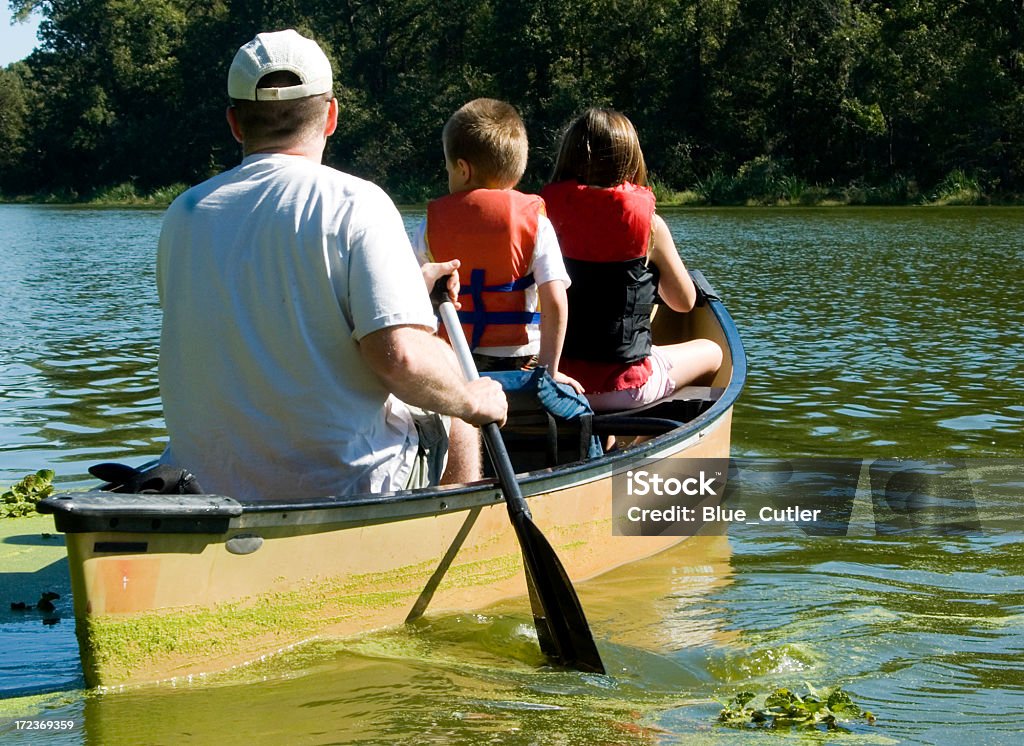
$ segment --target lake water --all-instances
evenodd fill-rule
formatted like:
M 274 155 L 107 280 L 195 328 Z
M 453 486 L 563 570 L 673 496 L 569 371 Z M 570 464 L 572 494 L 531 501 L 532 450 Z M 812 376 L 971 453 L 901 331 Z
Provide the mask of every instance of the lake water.
M 879 718 L 875 725 L 848 723 L 854 740 L 873 743 L 1020 743 L 1024 708 L 1024 528 L 1016 502 L 1024 492 L 1024 478 L 996 479 L 1005 524 L 1000 530 L 884 532 L 858 507 L 848 536 L 810 536 L 790 527 L 733 526 L 727 536 L 698 540 L 578 587 L 611 675 L 595 676 L 537 668 L 531 648 L 515 642 L 531 622 L 521 599 L 475 615 L 449 616 L 355 640 L 311 645 L 205 681 L 109 692 L 83 692 L 59 539 L 0 527 L 0 556 L 17 558 L 26 544 L 47 557 L 42 568 L 0 567 L 0 574 L 65 589 L 49 625 L 0 599 L 0 740 L 21 743 L 494 743 L 621 744 L 777 742 L 783 735 L 719 727 L 717 701 L 744 689 L 841 685 Z M 736 319 L 747 349 L 751 374 L 734 416 L 733 454 L 747 459 L 829 457 L 864 463 L 859 496 L 875 459 L 980 460 L 1001 474 L 1019 475 L 1024 453 L 1024 209 L 864 209 L 687 210 L 665 214 L 688 265 L 704 270 Z M 139 463 L 159 453 L 164 439 L 156 372 L 160 320 L 152 271 L 160 212 L 0 205 L 0 486 L 42 467 L 53 468 L 62 487 L 89 485 L 87 465 L 105 460 Z M 25 717 L 75 721 L 69 733 L 20 732 L 10 720 Z M 787 740 L 830 740 L 793 734 Z

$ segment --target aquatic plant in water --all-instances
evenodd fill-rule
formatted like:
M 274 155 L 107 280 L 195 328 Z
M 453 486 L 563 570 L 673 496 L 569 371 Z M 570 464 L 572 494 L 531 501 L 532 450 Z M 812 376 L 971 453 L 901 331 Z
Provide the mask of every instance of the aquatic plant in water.
M 52 481 L 55 473 L 49 469 L 42 469 L 33 474 L 29 474 L 5 492 L 0 499 L 0 518 L 26 516 L 35 513 L 36 502 L 52 494 L 54 488 Z
M 837 730 L 841 721 L 862 719 L 872 725 L 875 721 L 874 715 L 859 708 L 845 691 L 839 686 L 819 691 L 807 684 L 808 692 L 802 696 L 786 688 L 779 688 L 766 695 L 760 695 L 747 691 L 739 693 L 723 704 L 723 708 L 719 715 L 719 721 L 729 727 L 806 728 Z

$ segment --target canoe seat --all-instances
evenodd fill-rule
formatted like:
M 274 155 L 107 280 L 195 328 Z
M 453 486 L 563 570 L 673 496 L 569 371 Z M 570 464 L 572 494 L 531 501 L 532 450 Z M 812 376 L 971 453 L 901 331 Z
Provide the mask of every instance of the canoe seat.
M 712 406 L 724 394 L 724 387 L 687 386 L 679 389 L 670 396 L 645 406 L 627 410 L 597 414 L 593 418 L 592 429 L 594 434 L 601 437 L 612 435 L 655 436 L 680 426 L 694 419 Z
M 508 399 L 508 419 L 501 432 L 516 471 L 520 472 L 552 467 L 602 455 L 602 448 L 592 429 L 593 413 L 587 401 L 568 386 L 556 383 L 543 367 L 527 371 L 496 371 L 483 373 L 501 383 Z
M 695 386 L 684 386 L 676 391 L 670 396 L 639 408 L 624 411 L 620 414 L 641 414 L 651 417 L 662 417 L 671 414 L 674 418 L 689 421 L 705 411 L 724 394 L 724 387 Z

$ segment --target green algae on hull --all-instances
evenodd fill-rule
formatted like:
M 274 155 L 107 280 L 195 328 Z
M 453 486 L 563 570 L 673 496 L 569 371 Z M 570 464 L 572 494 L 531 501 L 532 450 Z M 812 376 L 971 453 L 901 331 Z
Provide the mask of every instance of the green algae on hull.
M 184 673 L 174 661 L 219 658 L 243 662 L 313 638 L 322 633 L 345 626 L 347 621 L 372 614 L 376 610 L 410 606 L 435 568 L 434 561 L 398 568 L 391 571 L 309 581 L 299 589 L 265 593 L 242 601 L 219 604 L 213 608 L 187 607 L 126 615 L 90 615 L 78 622 L 79 637 L 88 679 L 102 684 L 137 678 L 139 673 L 150 668 L 168 672 L 161 679 Z M 474 587 L 513 577 L 522 570 L 519 554 L 510 554 L 459 564 L 451 568 L 443 582 L 446 588 Z

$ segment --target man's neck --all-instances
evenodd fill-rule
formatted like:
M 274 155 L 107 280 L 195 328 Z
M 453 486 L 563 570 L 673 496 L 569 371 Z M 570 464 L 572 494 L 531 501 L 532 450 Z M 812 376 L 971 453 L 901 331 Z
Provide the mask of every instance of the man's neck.
M 326 141 L 322 139 L 318 142 L 312 141 L 284 146 L 273 145 L 251 149 L 244 147 L 243 152 L 244 156 L 260 154 L 278 154 L 302 157 L 319 164 L 322 162 Z

